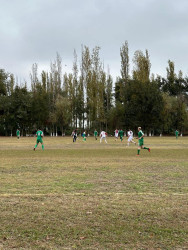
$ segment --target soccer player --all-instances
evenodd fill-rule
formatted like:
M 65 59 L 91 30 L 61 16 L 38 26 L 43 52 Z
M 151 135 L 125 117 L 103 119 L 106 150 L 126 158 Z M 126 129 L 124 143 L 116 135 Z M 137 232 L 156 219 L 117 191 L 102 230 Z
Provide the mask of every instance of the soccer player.
M 116 128 L 115 132 L 114 130 L 115 136 L 115 142 L 118 138 L 119 130 Z
M 95 139 L 97 140 L 98 133 L 96 129 L 95 128 L 94 135 Z
M 76 142 L 77 136 L 77 131 L 75 129 L 72 133 L 73 141 L 73 143 Z
M 85 141 L 86 143 L 86 131 L 84 131 L 82 135 L 84 143 Z
M 37 138 L 35 148 L 34 146 L 34 151 L 35 151 L 39 143 L 39 141 L 42 145 L 42 150 L 44 150 L 43 139 L 42 141 L 43 133 L 40 129 L 41 128 L 39 128 L 36 133 Z
M 150 148 L 144 147 L 144 140 L 143 136 L 144 138 L 144 133 L 142 132 L 141 127 L 138 127 L 138 139 L 137 137 L 138 141 L 138 154 L 136 155 L 140 155 L 140 149 L 147 149 L 148 151 L 149 152 L 150 152 Z
M 104 138 L 105 142 L 106 144 L 107 142 L 106 138 L 107 134 L 105 131 L 101 131 L 100 136 L 100 144 Z
M 124 134 L 124 131 L 121 129 L 119 132 L 119 134 L 121 142 L 122 142 Z
M 128 138 L 128 142 L 127 145 L 129 146 L 130 141 L 131 142 L 135 144 L 136 146 L 136 142 L 133 141 L 133 134 L 132 130 L 129 129 L 127 133 Z
M 178 139 L 179 131 L 177 129 L 175 132 L 176 139 Z
M 17 128 L 16 133 L 17 139 L 21 138 L 20 137 L 20 130 L 18 129 Z

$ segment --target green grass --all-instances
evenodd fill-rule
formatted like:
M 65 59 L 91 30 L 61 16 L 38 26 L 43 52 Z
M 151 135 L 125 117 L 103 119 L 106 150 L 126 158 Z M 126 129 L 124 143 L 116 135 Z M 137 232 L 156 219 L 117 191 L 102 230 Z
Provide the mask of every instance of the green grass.
M 151 147 L 151 153 L 141 149 L 141 156 L 136 156 L 138 148 L 133 145 L 126 147 L 126 141 L 116 141 L 112 138 L 108 138 L 108 144 L 101 143 L 90 136 L 85 143 L 80 139 L 73 145 L 71 137 L 44 138 L 45 151 L 42 151 L 40 144 L 35 152 L 32 150 L 35 144 L 35 138 L 7 138 L 1 137 L 0 154 L 0 249 L 130 249 L 188 249 L 188 221 L 187 216 L 188 206 L 188 138 L 182 137 L 177 140 L 173 137 L 145 137 L 145 144 Z

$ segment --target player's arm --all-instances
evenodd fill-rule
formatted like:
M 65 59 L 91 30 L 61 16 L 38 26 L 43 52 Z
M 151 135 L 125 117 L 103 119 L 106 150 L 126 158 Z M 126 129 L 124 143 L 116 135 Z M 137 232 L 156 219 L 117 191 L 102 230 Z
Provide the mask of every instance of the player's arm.
M 139 140 L 143 138 L 144 137 L 144 133 L 142 133 L 142 136 L 138 137 L 135 138 L 138 139 L 139 139 Z
M 143 135 L 139 138 L 137 139 L 142 139 L 144 137 L 144 133 L 141 134 Z

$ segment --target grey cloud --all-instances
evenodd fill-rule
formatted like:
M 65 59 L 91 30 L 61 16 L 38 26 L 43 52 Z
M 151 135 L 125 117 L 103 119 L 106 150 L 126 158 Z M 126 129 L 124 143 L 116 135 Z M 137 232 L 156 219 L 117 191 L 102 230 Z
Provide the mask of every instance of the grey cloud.
M 139 49 L 143 50 L 148 49 L 151 55 L 152 71 L 159 74 L 165 74 L 165 69 L 168 59 L 174 60 L 177 69 L 182 69 L 184 73 L 188 73 L 187 59 L 186 52 L 188 48 L 187 28 L 188 18 L 187 14 L 188 6 L 188 1 L 184 0 L 177 1 L 165 0 L 78 0 L 5 0 L 1 0 L 0 19 L 0 46 L 1 50 L 0 67 L 4 68 L 9 71 L 13 70 L 19 77 L 29 75 L 28 68 L 32 63 L 36 62 L 40 65 L 47 65 L 55 56 L 57 50 L 65 62 L 71 63 L 73 59 L 73 50 L 76 49 L 79 57 L 81 48 L 81 44 L 85 44 L 92 48 L 98 44 L 101 48 L 101 57 L 107 67 L 108 63 L 114 76 L 120 75 L 120 57 L 119 53 L 120 47 L 125 40 L 129 41 L 130 57 L 132 57 L 135 50 Z

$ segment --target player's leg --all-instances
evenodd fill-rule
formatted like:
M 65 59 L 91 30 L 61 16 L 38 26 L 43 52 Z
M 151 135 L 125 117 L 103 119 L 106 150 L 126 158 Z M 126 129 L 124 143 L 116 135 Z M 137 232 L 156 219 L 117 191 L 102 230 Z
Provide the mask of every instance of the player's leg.
M 128 136 L 127 142 L 127 146 L 131 145 L 130 144 L 130 138 Z
M 137 155 L 140 155 L 141 146 L 138 146 Z
M 150 148 L 144 146 L 144 144 L 142 144 L 141 148 L 143 149 L 147 149 L 150 153 Z
M 39 143 L 38 139 L 36 142 L 35 148 L 34 146 L 34 151 L 36 149 Z
M 44 140 L 40 139 L 40 142 L 42 146 L 42 150 L 44 150 L 44 146 L 43 141 Z
M 136 142 L 133 141 L 133 137 L 131 140 L 132 144 L 133 142 L 136 146 Z
M 144 141 L 140 140 L 138 142 L 138 154 L 136 155 L 140 155 L 140 150 L 143 149 L 143 142 Z
M 142 145 L 142 149 L 147 149 L 150 153 L 150 148 L 146 147 Z

